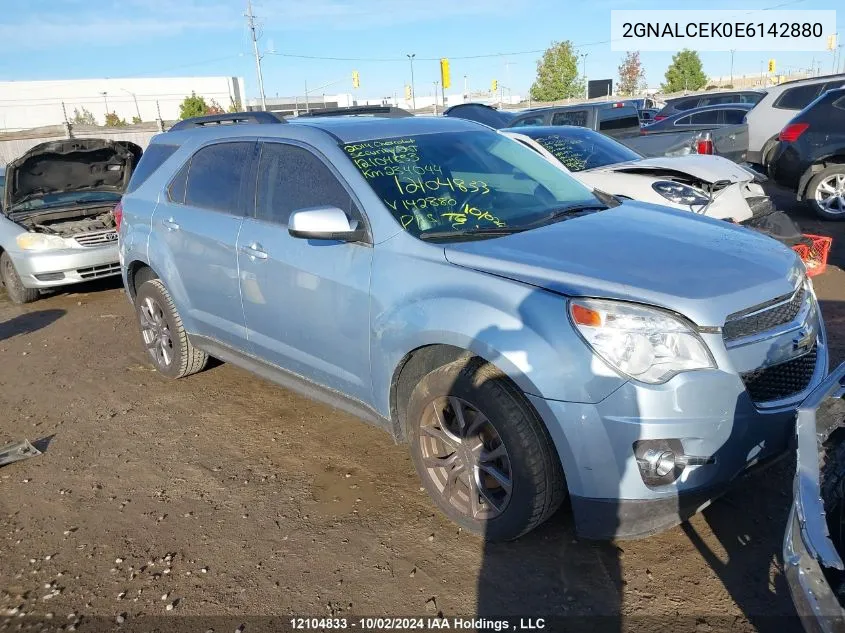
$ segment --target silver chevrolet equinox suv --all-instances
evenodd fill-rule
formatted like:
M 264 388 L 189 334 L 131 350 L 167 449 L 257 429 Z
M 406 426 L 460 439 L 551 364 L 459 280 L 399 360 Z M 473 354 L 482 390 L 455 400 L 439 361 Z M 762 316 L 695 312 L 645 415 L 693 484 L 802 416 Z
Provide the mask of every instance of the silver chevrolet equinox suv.
M 531 150 L 479 124 L 455 118 L 312 117 L 289 123 L 262 112 L 188 120 L 153 138 L 121 207 L 120 256 L 124 281 L 149 358 L 162 374 L 177 379 L 202 370 L 211 355 L 384 427 L 397 441 L 408 442 L 415 467 L 438 508 L 460 525 L 492 540 L 513 539 L 539 525 L 569 497 L 579 535 L 598 538 L 643 536 L 677 524 L 724 490 L 737 476 L 786 452 L 797 406 L 828 372 L 825 333 L 814 290 L 796 253 L 765 236 L 725 222 L 593 192 Z

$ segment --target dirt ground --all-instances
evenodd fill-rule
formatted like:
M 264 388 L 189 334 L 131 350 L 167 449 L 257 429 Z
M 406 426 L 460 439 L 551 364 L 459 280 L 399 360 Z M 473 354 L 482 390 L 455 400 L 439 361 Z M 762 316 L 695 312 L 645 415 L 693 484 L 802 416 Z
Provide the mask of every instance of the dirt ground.
M 540 529 L 515 543 L 493 546 L 460 531 L 438 513 L 421 490 L 407 452 L 381 431 L 223 363 L 189 379 L 171 382 L 152 371 L 140 346 L 132 311 L 116 281 L 59 293 L 22 308 L 0 299 L 0 443 L 26 437 L 44 447 L 44 455 L 0 468 L 0 626 L 91 628 L 98 624 L 111 628 L 141 622 L 156 627 L 251 631 L 267 623 L 256 616 L 304 616 L 356 618 L 363 615 L 472 617 L 547 618 L 546 630 L 630 629 L 798 631 L 781 566 L 781 543 L 791 496 L 791 460 L 747 480 L 688 523 L 646 540 L 609 544 L 577 540 L 566 508 Z M 845 359 L 845 272 L 834 266 L 816 281 L 832 342 L 834 364 Z M 845 227 L 817 222 L 795 210 L 805 229 L 835 235 L 834 261 L 845 266 Z M 586 620 L 581 616 L 620 615 L 623 620 Z M 227 616 L 201 621 L 187 616 Z

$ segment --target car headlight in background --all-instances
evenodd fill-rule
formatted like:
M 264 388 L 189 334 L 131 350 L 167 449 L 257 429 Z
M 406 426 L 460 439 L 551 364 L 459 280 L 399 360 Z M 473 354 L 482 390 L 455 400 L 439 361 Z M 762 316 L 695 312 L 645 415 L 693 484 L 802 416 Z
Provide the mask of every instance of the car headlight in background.
M 708 204 L 711 199 L 703 193 L 688 185 L 671 181 L 658 181 L 652 184 L 653 190 L 671 202 L 691 206 L 700 206 Z
M 595 353 L 615 370 L 636 380 L 651 384 L 663 384 L 678 373 L 693 370 L 715 368 L 715 363 L 706 345 L 693 328 L 681 319 L 659 309 L 616 301 L 592 299 L 574 299 L 569 302 L 569 315 L 577 330 Z
M 66 246 L 64 239 L 58 236 L 39 233 L 21 233 L 16 238 L 16 243 L 21 249 L 31 251 L 42 251 L 63 248 Z

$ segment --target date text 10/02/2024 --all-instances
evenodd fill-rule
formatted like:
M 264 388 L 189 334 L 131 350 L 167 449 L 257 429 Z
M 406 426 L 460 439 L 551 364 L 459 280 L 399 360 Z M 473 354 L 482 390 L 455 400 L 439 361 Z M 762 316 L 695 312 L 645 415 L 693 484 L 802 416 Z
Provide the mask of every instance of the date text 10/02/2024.
M 510 630 L 537 631 L 546 629 L 546 622 L 544 618 L 520 618 L 516 621 L 480 618 L 450 618 L 442 617 L 366 617 L 349 619 L 345 618 L 291 618 L 290 622 L 292 630 L 325 630 L 356 629 L 362 631 L 403 630 L 486 631 L 506 631 Z

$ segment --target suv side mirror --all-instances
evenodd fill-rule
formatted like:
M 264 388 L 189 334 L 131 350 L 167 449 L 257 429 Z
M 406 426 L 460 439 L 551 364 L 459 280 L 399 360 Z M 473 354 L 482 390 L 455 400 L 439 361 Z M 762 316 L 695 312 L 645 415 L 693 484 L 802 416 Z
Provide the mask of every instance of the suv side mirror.
M 288 225 L 289 234 L 294 238 L 321 240 L 332 240 L 349 242 L 362 241 L 365 237 L 365 231 L 358 227 L 357 221 L 351 221 L 346 214 L 340 208 L 328 206 L 303 209 L 294 211 L 289 218 Z

